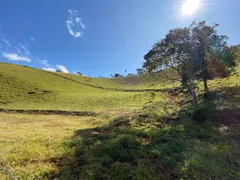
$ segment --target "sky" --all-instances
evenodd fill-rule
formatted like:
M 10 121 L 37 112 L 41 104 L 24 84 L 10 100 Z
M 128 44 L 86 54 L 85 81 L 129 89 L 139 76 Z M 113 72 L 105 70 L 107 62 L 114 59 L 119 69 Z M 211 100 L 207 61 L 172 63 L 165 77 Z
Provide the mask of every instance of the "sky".
M 219 34 L 224 34 L 229 36 L 228 45 L 235 45 L 240 44 L 240 21 L 239 0 L 200 0 L 201 6 L 191 15 L 185 15 L 182 10 L 182 5 L 184 0 L 79 0 L 41 0 L 36 1 L 28 0 L 0 0 L 0 62 L 14 63 L 51 71 L 59 69 L 67 73 L 81 72 L 84 76 L 99 77 L 108 77 L 112 74 L 117 73 L 123 74 L 132 73 L 136 73 L 136 69 L 141 67 L 143 62 L 143 56 L 150 50 L 152 45 L 163 38 L 168 31 L 173 28 L 189 26 L 192 20 L 201 21 L 206 20 L 208 25 L 220 24 L 218 31 Z

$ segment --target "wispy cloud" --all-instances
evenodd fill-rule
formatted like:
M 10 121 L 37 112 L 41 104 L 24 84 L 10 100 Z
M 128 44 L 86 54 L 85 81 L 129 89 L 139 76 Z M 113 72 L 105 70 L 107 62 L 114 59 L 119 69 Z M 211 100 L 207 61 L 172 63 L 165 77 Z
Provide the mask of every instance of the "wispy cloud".
M 56 67 L 53 66 L 53 64 L 52 66 L 48 60 L 39 60 L 39 63 L 44 67 L 40 68 L 47 71 L 51 71 L 55 72 L 57 69 L 65 73 L 69 73 L 68 69 L 64 66 L 62 65 L 56 65 Z
M 46 67 L 47 67 L 51 66 L 49 65 L 49 61 L 47 60 L 42 60 L 40 63 Z
M 22 52 L 19 47 L 16 46 L 15 48 L 18 54 L 22 54 Z
M 2 55 L 2 57 L 8 60 L 15 61 L 20 61 L 31 62 L 31 59 L 27 57 L 23 56 L 19 56 L 18 54 L 13 53 L 9 53 L 3 52 Z
M 68 69 L 64 66 L 62 65 L 56 65 L 57 68 L 61 71 L 65 73 L 69 73 Z
M 29 49 L 29 45 L 27 44 L 17 44 L 13 42 L 9 41 L 9 39 L 7 37 L 0 33 L 0 41 L 1 47 L 0 45 L 0 50 L 2 53 L 2 57 L 7 60 L 14 61 L 20 61 L 31 62 L 32 60 L 31 53 Z
M 42 67 L 43 65 L 42 69 L 47 71 L 51 71 L 55 72 L 57 70 L 51 66 L 53 65 L 50 65 L 49 61 L 47 60 L 38 60 L 38 61 L 41 65 Z
M 68 69 L 65 66 L 61 65 L 52 65 L 50 61 L 45 59 L 43 60 L 37 57 L 32 55 L 30 49 L 30 45 L 26 43 L 18 43 L 10 41 L 9 38 L 0 33 L 0 56 L 4 59 L 11 61 L 18 61 L 27 62 L 31 62 L 35 65 L 37 65 L 40 69 L 48 71 L 55 71 L 58 69 L 63 72 L 65 73 L 69 73 Z M 71 12 L 74 13 L 78 13 L 75 11 Z M 83 23 L 82 26 L 84 26 Z M 75 34 L 78 35 L 78 33 Z
M 11 43 L 8 43 L 10 42 L 5 39 L 3 37 L 2 40 L 7 46 L 11 47 L 12 46 Z
M 69 15 L 67 21 L 66 20 L 66 25 L 68 29 L 69 34 L 76 38 L 78 38 L 82 36 L 83 32 L 82 32 L 86 27 L 86 25 L 82 23 L 82 19 L 79 17 L 78 16 L 78 11 L 76 10 L 71 10 L 69 9 L 68 11 Z
M 41 69 L 48 71 L 56 72 L 55 71 L 57 70 L 53 68 L 48 68 L 44 67 Z
M 37 40 L 33 37 L 31 37 L 29 38 L 33 41 L 35 41 Z
M 30 51 L 27 47 L 28 45 L 19 44 L 19 47 L 23 50 L 21 52 L 22 54 L 27 56 L 31 56 L 31 52 Z

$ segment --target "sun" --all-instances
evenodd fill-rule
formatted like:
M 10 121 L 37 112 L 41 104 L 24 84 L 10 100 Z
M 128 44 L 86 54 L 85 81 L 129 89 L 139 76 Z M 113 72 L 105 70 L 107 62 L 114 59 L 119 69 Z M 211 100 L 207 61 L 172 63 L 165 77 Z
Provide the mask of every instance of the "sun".
M 182 11 L 184 15 L 191 15 L 199 8 L 200 4 L 200 0 L 184 0 L 183 6 L 182 7 Z

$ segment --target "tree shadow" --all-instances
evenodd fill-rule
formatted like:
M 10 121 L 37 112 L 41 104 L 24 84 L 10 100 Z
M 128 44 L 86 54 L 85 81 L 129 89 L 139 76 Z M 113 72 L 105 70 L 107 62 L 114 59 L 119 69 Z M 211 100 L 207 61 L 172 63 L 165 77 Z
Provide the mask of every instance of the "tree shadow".
M 182 106 L 175 120 L 155 115 L 143 114 L 139 114 L 131 116 L 119 117 L 114 120 L 108 125 L 87 130 L 78 130 L 75 134 L 65 145 L 75 149 L 74 154 L 70 155 L 66 154 L 67 159 L 65 164 L 60 168 L 57 178 L 62 179 L 135 179 L 208 179 L 237 179 L 240 177 L 239 173 L 239 154 L 226 139 L 229 134 L 220 132 L 219 128 L 221 124 L 230 125 L 228 120 L 236 119 L 233 123 L 239 123 L 239 114 L 240 110 L 237 106 L 233 106 L 237 109 L 228 109 L 228 103 L 219 109 L 219 102 L 223 96 L 216 91 L 206 99 L 203 95 L 199 96 L 200 100 L 199 107 L 204 107 L 211 110 L 201 112 L 208 119 L 204 121 L 198 121 L 192 118 L 194 111 L 188 103 Z M 235 92 L 240 89 L 236 87 L 226 89 L 227 92 Z M 225 102 L 232 101 L 225 97 Z M 234 102 L 240 100 L 234 98 Z

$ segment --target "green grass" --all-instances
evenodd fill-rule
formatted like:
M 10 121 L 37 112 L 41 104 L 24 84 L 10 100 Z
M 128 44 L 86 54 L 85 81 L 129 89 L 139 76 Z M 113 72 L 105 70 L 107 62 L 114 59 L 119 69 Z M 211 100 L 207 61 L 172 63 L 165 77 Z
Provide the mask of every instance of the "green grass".
M 240 116 L 240 98 L 238 97 L 240 88 L 239 86 L 237 92 L 234 86 L 225 90 L 226 94 L 214 94 L 213 99 L 209 100 L 199 97 L 199 110 L 204 109 L 198 115 L 206 118 L 200 121 L 195 118 L 191 105 L 186 98 L 181 108 L 177 110 L 177 116 L 174 111 L 163 114 L 158 114 L 157 105 L 148 107 L 139 113 L 131 116 L 117 118 L 109 124 L 89 130 L 78 130 L 69 142 L 69 147 L 77 147 L 74 157 L 71 161 L 60 169 L 58 176 L 61 179 L 164 179 L 236 179 L 240 179 L 240 156 L 239 152 L 240 138 L 238 130 L 240 126 L 239 120 Z M 235 100 L 229 99 L 229 96 Z M 165 109 L 169 110 L 169 107 Z
M 58 159 L 65 155 L 70 156 L 74 152 L 74 148 L 69 148 L 64 145 L 65 140 L 71 137 L 77 129 L 87 129 L 102 125 L 107 123 L 107 120 L 102 120 L 96 117 L 84 117 L 49 115 L 38 115 L 16 114 L 0 113 L 0 127 L 1 131 L 0 142 L 0 165 L 7 169 L 19 179 L 32 179 L 36 177 L 43 179 L 46 174 L 50 176 L 56 173 L 60 164 L 65 164 Z M 1 170 L 0 179 L 4 177 Z
M 60 73 L 55 73 L 53 74 L 58 74 L 65 77 L 72 79 L 76 81 L 94 86 L 112 89 L 133 90 L 157 89 L 166 89 L 171 88 L 175 86 L 178 86 L 180 84 L 177 82 L 173 82 L 168 80 L 162 72 L 157 72 L 159 73 L 154 73 L 139 75 L 128 76 L 119 78 L 93 78 L 82 76 L 77 76 L 72 74 Z M 165 70 L 165 74 L 173 78 L 173 77 L 177 79 L 178 77 L 176 73 L 170 69 L 166 69 L 168 70 Z
M 141 108 L 153 99 L 150 92 L 128 92 L 104 90 L 97 88 L 88 86 L 71 80 L 72 79 L 84 78 L 74 75 L 61 74 L 51 73 L 31 68 L 8 64 L 0 63 L 0 80 L 1 82 L 0 87 L 1 91 L 0 98 L 0 108 L 9 109 L 29 109 L 44 110 L 48 109 L 55 110 L 80 111 L 117 111 L 132 111 Z M 112 80 L 108 79 L 108 85 L 110 87 Z M 70 79 L 66 79 L 60 76 L 66 76 Z
M 98 79 L 60 73 L 52 73 L 25 67 L 0 63 L 0 108 L 5 109 L 83 111 L 96 113 L 98 115 L 90 116 L 44 115 L 17 113 L 0 113 L 0 179 L 10 179 L 10 173 L 19 179 L 137 179 L 141 180 L 148 179 L 240 179 L 240 155 L 239 151 L 240 143 L 239 124 L 240 112 L 240 66 L 236 66 L 236 71 L 228 78 L 208 81 L 211 93 L 206 98 L 203 94 L 203 84 L 197 82 L 197 93 L 199 105 L 198 109 L 194 111 L 191 104 L 191 98 L 185 92 L 177 91 L 172 94 L 165 92 L 136 91 L 128 92 L 123 90 L 165 89 L 173 87 L 160 76 L 147 75 L 113 79 Z

